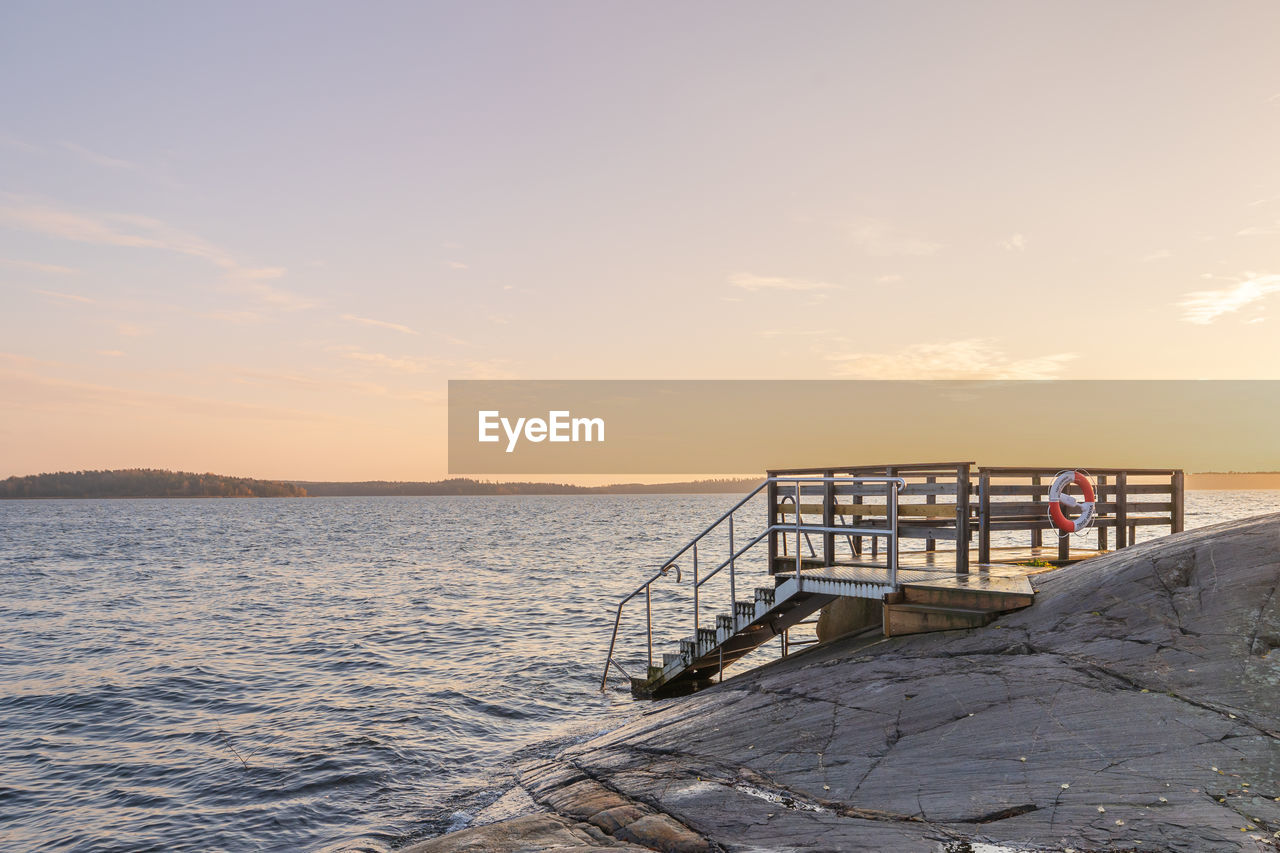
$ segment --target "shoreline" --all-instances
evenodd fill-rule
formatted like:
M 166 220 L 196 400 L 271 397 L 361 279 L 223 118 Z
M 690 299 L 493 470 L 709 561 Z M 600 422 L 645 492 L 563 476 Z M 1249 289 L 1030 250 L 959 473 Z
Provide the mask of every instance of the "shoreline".
M 1274 691 L 1280 648 L 1280 512 L 1163 537 L 1036 578 L 1037 602 L 984 628 L 882 639 L 837 641 L 738 675 L 702 692 L 646 709 L 613 731 L 518 769 L 516 787 L 499 798 L 511 816 L 412 845 L 404 853 L 535 849 L 700 851 L 821 846 L 844 850 L 947 851 L 988 843 L 1007 850 L 1052 849 L 1275 850 L 1280 831 L 1280 783 L 1271 768 L 1280 725 L 1280 698 Z

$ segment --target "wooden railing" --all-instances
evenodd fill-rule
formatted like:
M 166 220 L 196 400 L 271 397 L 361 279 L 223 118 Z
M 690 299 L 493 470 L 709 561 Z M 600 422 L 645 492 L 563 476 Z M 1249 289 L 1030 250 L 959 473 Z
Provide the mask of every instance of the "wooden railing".
M 1109 550 L 1110 531 L 1114 531 L 1115 547 L 1119 549 L 1135 542 L 1139 526 L 1168 526 L 1172 534 L 1184 529 L 1184 473 L 1178 469 L 1075 468 L 1087 472 L 1094 483 L 1097 501 L 1094 527 L 1098 550 Z M 980 564 L 990 561 L 992 532 L 1030 530 L 1030 545 L 1043 546 L 1044 530 L 1057 539 L 1059 561 L 1069 559 L 1072 536 L 1060 536 L 1047 517 L 1049 487 L 1061 469 L 1045 468 L 982 467 L 977 469 L 976 520 Z
M 975 467 L 971 461 L 829 467 L 769 470 L 769 477 L 822 476 L 830 481 L 790 490 L 773 482 L 767 492 L 768 527 L 792 524 L 798 509 L 803 524 L 837 529 L 843 526 L 879 528 L 889 524 L 883 488 L 867 484 L 840 483 L 841 477 L 876 476 L 902 477 L 906 483 L 899 495 L 897 535 L 903 540 L 923 540 L 923 551 L 935 551 L 940 541 L 954 548 L 955 572 L 968 573 L 971 541 L 977 537 L 977 563 L 991 563 L 993 534 L 1027 530 L 1031 547 L 1041 547 L 1057 538 L 1056 560 L 1070 560 L 1072 542 L 1080 543 L 1084 536 L 1059 536 L 1048 517 L 1048 492 L 1060 468 L 1008 467 Z M 1180 469 L 1077 468 L 1087 472 L 1095 484 L 1097 503 L 1094 525 L 1097 550 L 1107 550 L 1133 544 L 1139 527 L 1166 525 L 1173 534 L 1184 529 L 1184 476 Z M 770 567 L 793 566 L 797 549 L 804 549 L 803 561 L 810 566 L 828 566 L 865 560 L 863 537 L 826 533 L 812 539 L 780 532 L 769 535 Z M 877 559 L 878 542 L 870 540 L 870 558 Z

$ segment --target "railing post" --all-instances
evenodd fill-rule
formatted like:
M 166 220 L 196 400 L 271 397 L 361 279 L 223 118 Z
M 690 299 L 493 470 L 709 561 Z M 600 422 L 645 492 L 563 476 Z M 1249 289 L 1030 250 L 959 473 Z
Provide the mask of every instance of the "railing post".
M 898 556 L 899 552 L 898 541 L 898 485 L 890 481 L 887 485 L 887 505 L 889 536 L 887 544 L 888 575 L 889 585 L 896 589 L 896 578 L 898 567 Z
M 1127 519 L 1127 472 L 1121 471 L 1116 476 L 1116 482 L 1115 497 L 1116 501 L 1115 524 L 1115 539 L 1117 549 L 1123 548 L 1130 544 L 1128 540 Z
M 956 550 L 955 557 L 957 574 L 969 574 L 969 550 L 970 514 L 969 506 L 970 494 L 969 466 L 965 464 L 957 467 L 956 494 Z
M 1102 522 L 1102 513 L 1100 509 L 1095 512 L 1095 523 L 1097 527 L 1098 537 L 1098 550 L 1103 551 L 1107 550 L 1108 544 L 1108 537 L 1105 526 Z M 1107 484 L 1107 474 L 1101 474 L 1098 478 L 1096 501 L 1100 504 L 1107 502 L 1105 496 Z
M 991 563 L 990 543 L 990 495 L 991 476 L 989 471 L 981 470 L 979 477 L 979 551 L 978 560 L 980 565 L 985 566 Z
M 937 541 L 935 537 L 930 536 L 926 538 L 926 544 L 925 548 L 926 552 L 935 552 L 937 545 Z M 931 488 L 925 499 L 927 505 L 937 505 L 937 496 Z M 931 486 L 937 483 L 937 476 L 929 475 L 926 479 L 926 483 Z M 935 516 L 929 516 L 929 523 L 930 527 L 936 523 Z
M 1033 549 L 1042 547 L 1043 543 L 1042 531 L 1040 527 L 1034 527 L 1031 531 L 1031 546 Z M 1032 495 L 1032 504 L 1039 504 L 1043 495 L 1039 490 L 1033 490 Z M 1042 476 L 1038 474 L 1032 475 L 1032 486 L 1037 487 L 1042 485 Z M 1037 523 L 1044 520 L 1044 515 L 1040 513 Z M 1038 514 L 1038 506 L 1036 510 Z
M 602 676 L 601 687 L 601 692 L 607 691 L 607 681 L 609 670 L 613 663 L 612 658 L 615 647 L 618 628 L 619 626 L 623 604 L 619 603 L 616 615 L 604 672 Z
M 695 612 L 695 632 L 694 637 L 696 643 L 697 640 L 697 634 L 700 624 L 699 587 L 698 579 L 699 575 L 698 560 L 698 548 L 695 540 L 692 551 L 693 567 L 693 585 Z
M 1171 480 L 1171 499 L 1172 503 L 1171 518 L 1171 533 L 1178 533 L 1184 531 L 1184 506 L 1185 476 L 1182 468 L 1173 472 Z
M 852 544 L 853 556 L 857 559 L 861 559 L 863 552 L 863 540 L 861 536 L 855 536 L 852 540 Z M 864 501 L 861 493 L 862 483 L 856 483 L 854 490 L 854 494 L 852 502 L 855 506 L 861 505 Z M 854 525 L 862 527 L 864 515 L 859 514 L 854 516 Z
M 647 584 L 645 588 L 646 594 L 646 611 L 647 633 L 648 663 L 649 670 L 651 670 L 653 665 L 652 638 L 651 590 L 651 586 Z M 646 678 L 650 677 L 648 669 L 646 672 Z
M 796 591 L 799 592 L 801 587 L 802 582 L 801 578 L 802 572 L 802 551 L 801 547 L 802 525 L 802 518 L 800 498 L 800 493 L 801 481 L 797 478 L 795 481 L 795 509 L 796 531 L 796 559 L 795 563 L 796 577 Z
M 730 555 L 729 559 L 730 579 L 730 612 L 733 617 L 733 623 L 736 632 L 737 626 L 737 605 L 736 590 L 735 557 L 736 553 L 734 527 L 734 518 L 732 514 L 729 517 L 729 551 Z
M 829 529 L 835 526 L 835 492 L 834 471 L 828 470 L 823 473 L 826 480 L 824 484 L 823 515 L 823 526 Z M 824 566 L 829 567 L 834 566 L 835 546 L 835 533 L 827 532 L 823 534 L 824 552 Z
M 776 571 L 776 560 L 778 555 L 777 534 L 773 529 L 777 521 L 777 481 L 770 471 L 767 485 L 766 529 L 770 531 L 768 535 L 768 571 L 771 577 Z
M 1070 556 L 1070 544 L 1071 534 L 1058 532 L 1058 550 L 1057 559 L 1062 562 L 1069 560 Z

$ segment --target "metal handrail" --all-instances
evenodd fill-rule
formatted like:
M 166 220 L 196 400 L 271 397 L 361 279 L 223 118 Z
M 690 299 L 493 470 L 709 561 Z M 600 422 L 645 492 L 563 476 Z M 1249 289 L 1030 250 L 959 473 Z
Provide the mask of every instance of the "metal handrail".
M 680 568 L 676 561 L 692 549 L 695 638 L 700 623 L 699 588 L 726 567 L 730 566 L 730 594 L 732 606 L 736 606 L 736 579 L 733 567 L 736 560 L 761 541 L 773 534 L 781 532 L 795 532 L 797 537 L 796 572 L 799 584 L 801 561 L 799 538 L 803 532 L 809 543 L 811 554 L 816 556 L 809 533 L 833 533 L 848 536 L 858 535 L 887 537 L 891 539 L 889 550 L 889 583 L 896 585 L 897 555 L 897 494 L 906 486 L 904 478 L 893 476 L 782 476 L 768 477 L 670 557 L 655 574 L 622 599 L 617 606 L 607 659 L 601 683 L 601 690 L 605 691 L 610 667 L 617 667 L 625 677 L 629 677 L 613 655 L 623 610 L 626 604 L 643 592 L 646 598 L 646 628 L 648 652 L 648 666 L 652 668 L 652 585 L 675 567 L 679 583 Z M 844 526 L 838 528 L 802 524 L 801 499 L 801 483 L 830 483 L 879 483 L 896 486 L 888 503 L 888 522 L 886 528 L 855 528 Z M 795 525 L 772 523 L 743 547 L 735 550 L 733 515 L 769 485 L 777 483 L 795 483 Z M 727 520 L 729 524 L 730 556 L 703 578 L 699 578 L 697 544 Z M 770 519 L 774 518 L 777 507 L 770 507 Z

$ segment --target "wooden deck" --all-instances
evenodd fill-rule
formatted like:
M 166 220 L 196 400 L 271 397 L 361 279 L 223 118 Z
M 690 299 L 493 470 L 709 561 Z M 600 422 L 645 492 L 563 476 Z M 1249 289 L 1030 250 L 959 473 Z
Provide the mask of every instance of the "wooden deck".
M 982 565 L 971 559 L 968 573 L 957 573 L 955 569 L 955 555 L 953 551 L 912 551 L 899 554 L 898 584 L 942 589 L 1016 593 L 1031 592 L 1028 577 L 1053 571 L 1063 566 L 1107 553 L 1103 551 L 1072 551 L 1071 559 L 1065 563 L 1058 562 L 1056 546 L 992 548 L 992 563 Z M 802 573 L 804 578 L 865 583 L 888 583 L 888 570 L 882 563 L 839 562 L 833 566 L 825 566 L 816 558 L 802 558 Z M 790 558 L 791 566 L 789 570 L 780 569 L 785 557 L 779 557 L 777 576 L 784 578 L 794 576 L 794 557 Z M 1029 566 L 1020 564 L 1038 560 L 1055 563 L 1049 566 Z
M 1092 558 L 1111 552 L 1101 550 L 1073 549 L 1067 561 L 1059 560 L 1057 545 L 991 547 L 991 560 L 984 564 L 977 562 L 977 548 L 969 549 L 969 572 L 1034 574 L 1049 568 L 1021 566 L 1016 564 L 1037 561 L 1053 563 L 1057 566 Z M 899 552 L 899 568 L 937 573 L 956 574 L 956 552 L 952 550 L 920 551 L 913 550 Z M 836 567 L 884 568 L 883 559 L 864 562 L 838 559 L 834 562 Z M 775 557 L 777 571 L 794 573 L 795 555 Z M 821 557 L 803 556 L 801 560 L 803 570 L 823 567 L 824 563 Z

